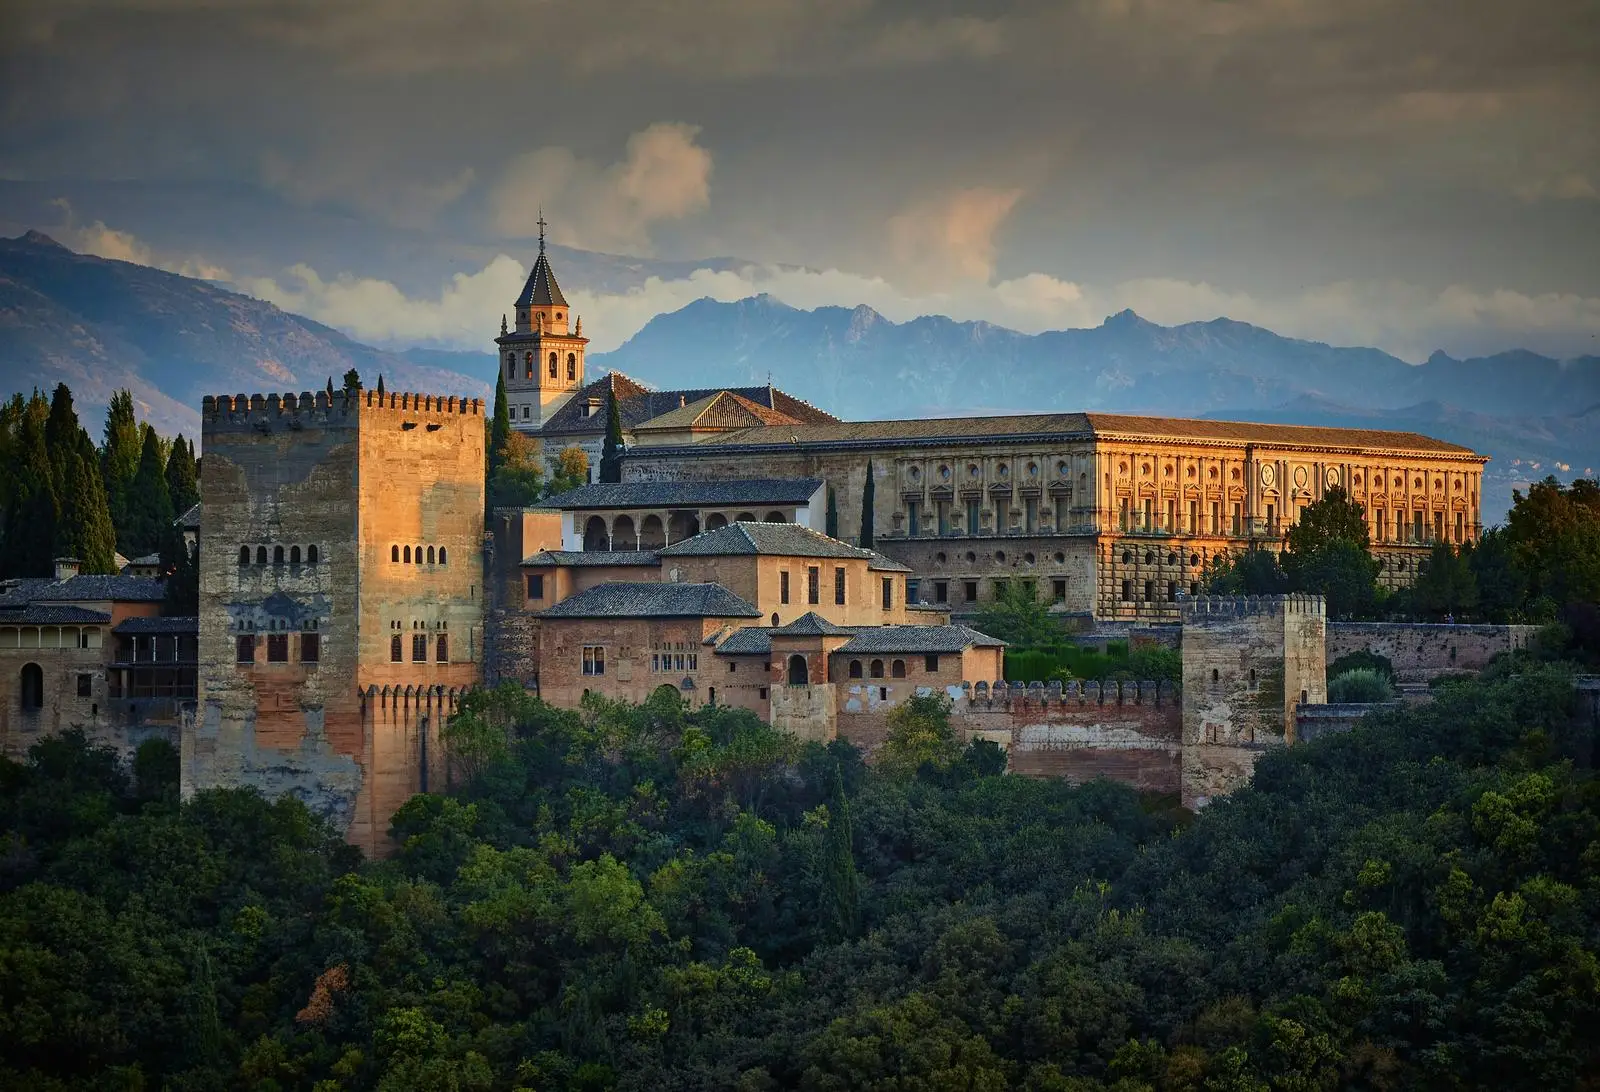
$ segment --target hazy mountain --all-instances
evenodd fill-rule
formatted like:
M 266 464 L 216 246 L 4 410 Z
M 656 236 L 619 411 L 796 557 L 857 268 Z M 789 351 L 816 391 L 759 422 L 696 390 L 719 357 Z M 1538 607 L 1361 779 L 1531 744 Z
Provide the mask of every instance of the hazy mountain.
M 484 397 L 490 392 L 483 371 L 472 377 L 371 348 L 323 325 L 205 282 L 143 266 L 76 254 L 44 235 L 32 232 L 16 239 L 0 239 L 0 383 L 5 391 L 51 388 L 63 380 L 73 389 L 81 416 L 94 433 L 108 396 L 125 386 L 133 391 L 142 414 L 163 431 L 197 434 L 199 401 L 205 394 L 303 391 L 323 388 L 331 376 L 337 386 L 348 368 L 357 368 L 370 386 L 382 372 L 389 388 Z

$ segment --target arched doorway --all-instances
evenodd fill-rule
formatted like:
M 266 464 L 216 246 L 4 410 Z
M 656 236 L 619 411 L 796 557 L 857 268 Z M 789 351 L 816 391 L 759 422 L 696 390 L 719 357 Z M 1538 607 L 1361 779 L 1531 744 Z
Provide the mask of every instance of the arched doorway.
M 633 519 L 625 514 L 616 518 L 612 530 L 612 549 L 617 550 L 638 550 L 638 539 Z
M 640 525 L 639 538 L 639 549 L 656 549 L 665 545 L 664 528 L 660 517 L 652 514 L 645 517 Z
M 43 680 L 42 668 L 37 663 L 28 663 L 22 667 L 20 675 L 20 688 L 21 707 L 24 712 L 33 712 L 42 709 L 44 703 Z
M 728 519 L 723 513 L 713 513 L 706 519 L 706 530 L 714 530 L 728 526 Z
M 765 515 L 764 522 L 771 524 L 779 524 L 787 522 L 784 516 L 781 512 L 771 511 Z
M 808 666 L 806 658 L 799 654 L 794 654 L 789 657 L 787 679 L 788 685 L 799 686 L 808 684 Z
M 600 516 L 592 516 L 586 521 L 583 542 L 583 548 L 587 551 L 605 551 L 610 549 L 609 533 L 605 522 Z
M 736 522 L 755 522 L 755 517 L 753 513 L 749 512 L 740 512 L 736 517 Z
M 694 536 L 700 532 L 700 526 L 698 518 L 694 513 L 684 512 L 671 513 L 669 518 L 667 528 L 671 542 L 675 543 Z

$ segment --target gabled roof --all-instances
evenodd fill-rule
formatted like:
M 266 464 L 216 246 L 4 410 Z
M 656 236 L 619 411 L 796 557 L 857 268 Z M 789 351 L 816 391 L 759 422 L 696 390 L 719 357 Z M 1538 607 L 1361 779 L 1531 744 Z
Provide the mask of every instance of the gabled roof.
M 542 550 L 521 562 L 523 567 L 550 566 L 597 567 L 602 566 L 654 566 L 659 564 L 659 555 L 654 551 L 584 551 Z
M 555 279 L 547 258 L 542 247 L 522 292 L 514 305 L 519 308 L 534 307 L 568 306 Z
M 911 573 L 915 571 L 910 567 L 879 553 L 873 552 L 872 560 L 868 564 L 868 570 Z
M 606 431 L 610 398 L 617 398 L 622 427 L 629 432 L 639 425 L 727 390 L 753 404 L 806 424 L 836 423 L 838 418 L 771 386 L 653 390 L 620 372 L 611 372 L 582 387 L 539 429 L 542 434 L 600 435 Z M 583 406 L 592 401 L 597 404 L 595 412 L 585 417 Z
M 848 636 L 854 634 L 857 630 L 837 625 L 813 612 L 808 611 L 793 621 L 771 631 L 772 635 L 795 636 Z
M 750 479 L 734 480 L 595 483 L 581 486 L 541 502 L 544 507 L 564 510 L 668 507 L 714 505 L 784 506 L 806 504 L 824 484 L 821 479 Z
M 158 602 L 164 598 L 164 583 L 154 578 L 101 575 L 78 575 L 62 581 L 55 581 L 31 595 L 33 602 Z
M 769 628 L 756 626 L 747 626 L 736 630 L 725 638 L 714 650 L 717 654 L 730 655 L 764 655 L 771 653 L 771 635 L 773 631 Z
M 763 405 L 730 390 L 722 390 L 634 426 L 636 432 L 669 431 L 684 429 L 699 430 L 723 430 L 763 426 L 796 425 L 803 423 L 800 419 Z
M 113 632 L 120 635 L 180 634 L 192 634 L 198 632 L 198 618 L 194 616 L 161 616 L 159 617 L 138 617 L 125 619 L 114 628 Z
M 859 630 L 853 638 L 838 650 L 840 654 L 903 653 L 958 653 L 969 647 L 1004 647 L 1005 643 L 968 627 L 956 625 L 931 626 L 923 625 L 874 626 Z
M 761 617 L 757 609 L 721 585 L 710 583 L 612 582 L 588 588 L 538 613 L 538 617 L 550 619 L 695 617 L 712 618 Z
M 174 520 L 174 525 L 186 530 L 193 530 L 198 531 L 200 527 L 201 505 L 197 502 Z
M 872 551 L 859 548 L 798 524 L 738 522 L 688 538 L 659 550 L 663 557 L 690 556 L 731 556 L 764 555 L 871 560 L 875 555 Z

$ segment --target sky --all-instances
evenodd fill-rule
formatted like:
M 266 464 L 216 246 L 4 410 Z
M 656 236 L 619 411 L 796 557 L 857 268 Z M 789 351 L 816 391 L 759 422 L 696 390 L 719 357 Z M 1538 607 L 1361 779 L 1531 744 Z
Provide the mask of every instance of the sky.
M 938 0 L 519 0 L 0 0 L 0 229 L 38 228 L 77 248 L 217 279 L 380 344 L 486 348 L 534 256 L 541 209 L 554 246 L 623 256 L 564 279 L 598 351 L 615 346 L 655 314 L 706 295 L 731 299 L 766 290 L 796 306 L 869 304 L 897 321 L 934 312 L 1032 330 L 1092 325 L 1127 306 L 1162 324 L 1227 316 L 1329 343 L 1376 345 L 1416 361 L 1438 348 L 1462 357 L 1521 346 L 1560 356 L 1600 353 L 1600 5 L 1590 0 L 1104 0 L 964 4 Z

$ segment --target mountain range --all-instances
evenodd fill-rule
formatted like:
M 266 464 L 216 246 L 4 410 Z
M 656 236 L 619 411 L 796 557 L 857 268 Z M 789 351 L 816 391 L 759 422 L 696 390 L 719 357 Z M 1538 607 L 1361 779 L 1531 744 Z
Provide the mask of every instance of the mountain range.
M 1163 327 L 1126 310 L 1096 327 L 1030 335 L 990 324 L 930 316 L 896 324 L 867 307 L 795 309 L 768 295 L 730 302 L 703 299 L 655 318 L 615 351 L 590 357 L 590 375 L 612 368 L 659 387 L 731 385 L 771 382 L 842 417 L 855 419 L 1085 409 L 1417 430 L 1466 444 L 1491 456 L 1484 492 L 1486 518 L 1496 519 L 1514 484 L 1552 471 L 1564 477 L 1600 468 L 1600 356 L 1561 361 L 1520 350 L 1461 361 L 1439 353 L 1417 366 L 1373 348 L 1343 348 L 1294 339 L 1227 318 Z M 486 396 L 496 363 L 493 354 L 432 349 L 380 350 L 330 328 L 214 284 L 147 267 L 75 253 L 36 231 L 0 242 L 0 372 L 12 390 L 67 382 L 91 416 L 117 388 L 131 388 L 143 414 L 164 431 L 195 432 L 199 399 L 208 393 L 314 389 L 356 367 L 370 384 L 381 372 L 391 388 Z M 574 261 L 568 287 L 587 288 L 584 262 Z M 598 260 L 588 265 L 605 281 L 626 273 Z

